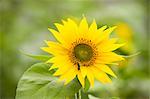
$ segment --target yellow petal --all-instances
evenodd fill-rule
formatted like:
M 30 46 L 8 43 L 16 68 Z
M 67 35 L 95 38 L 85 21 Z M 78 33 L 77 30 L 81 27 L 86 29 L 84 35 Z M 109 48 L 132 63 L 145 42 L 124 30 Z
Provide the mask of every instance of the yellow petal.
M 59 33 L 59 32 L 56 31 L 56 30 L 49 28 L 48 29 L 54 36 L 58 41 L 63 42 L 63 41 Z
M 78 26 L 75 21 L 69 18 L 68 19 L 69 26 L 70 25 L 74 28 L 75 32 L 78 28 Z
M 54 55 L 58 55 L 62 53 L 57 51 L 56 51 L 48 47 L 41 47 L 42 50 L 49 53 Z
M 100 28 L 98 30 L 100 34 L 108 27 L 106 26 L 107 25 L 103 26 Z
M 91 25 L 90 25 L 88 33 L 87 32 L 88 39 L 95 40 L 96 39 L 98 34 L 96 34 L 97 32 L 97 25 L 95 20 L 94 19 Z
M 103 39 L 101 37 L 103 36 L 103 32 L 107 27 L 108 26 L 103 26 L 101 27 L 95 31 L 93 36 L 95 36 L 94 39 L 95 44 L 99 44 L 99 42 Z
M 73 21 L 74 20 L 68 19 L 68 21 L 63 21 L 64 25 L 63 25 L 56 23 L 55 24 L 55 25 L 58 29 L 60 33 L 61 36 L 65 41 L 66 42 L 69 44 L 73 42 L 77 37 L 78 28 L 77 24 Z
M 56 50 L 60 50 L 64 51 L 68 50 L 66 48 L 62 46 L 62 44 L 56 42 L 44 40 L 47 45 L 51 48 Z
M 56 63 L 57 64 L 64 63 L 64 64 L 69 62 L 70 64 L 70 60 L 68 56 L 66 55 L 58 55 L 56 56 L 55 56 L 48 60 L 47 63 Z
M 97 41 L 101 41 L 102 40 L 101 36 L 102 37 L 104 33 L 103 34 L 104 30 L 108 27 L 107 26 L 103 26 L 99 28 L 96 33 L 97 35 Z
M 113 44 L 117 42 L 118 38 L 110 38 L 112 39 L 107 39 L 102 41 L 100 44 L 100 45 L 104 43 Z
M 115 38 L 108 40 L 103 40 L 98 46 L 98 50 L 101 52 L 108 52 L 113 51 L 119 48 L 125 44 L 113 44 L 118 40 Z
M 64 20 L 62 20 L 63 25 L 67 24 L 68 23 Z
M 54 63 L 59 66 L 58 70 L 54 73 L 54 76 L 57 76 L 62 74 L 66 72 L 72 68 L 74 67 L 73 64 L 67 61 L 61 62 L 63 61 L 59 61 L 59 63 Z
M 48 69 L 50 70 L 55 69 L 59 67 L 59 66 L 54 64 Z
M 84 79 L 87 74 L 87 67 L 83 66 L 80 66 L 81 72 L 81 74 L 83 75 Z
M 98 65 L 95 65 L 96 67 L 104 72 L 107 72 L 105 73 L 109 74 L 114 77 L 117 78 L 117 77 L 111 69 L 106 65 L 100 65 L 102 64 Z
M 89 32 L 90 30 L 92 32 L 97 30 L 97 25 L 95 20 L 95 18 L 89 28 Z
M 68 44 L 65 42 L 60 33 L 53 29 L 49 28 L 48 29 L 54 36 L 59 42 L 63 44 L 64 47 L 68 48 Z
M 55 62 L 55 58 L 57 57 L 53 57 L 51 58 L 47 61 L 45 62 L 48 63 L 54 63 Z
M 93 73 L 92 73 L 90 68 L 88 66 L 87 73 L 87 77 L 90 83 L 91 87 L 95 86 L 94 85 L 94 77 Z
M 115 43 L 117 43 L 115 42 L 119 39 L 115 38 L 110 38 L 112 39 L 105 39 L 100 42 L 102 43 L 99 43 L 98 48 L 102 48 L 106 46 L 106 45 L 109 46 Z
M 58 76 L 63 74 L 72 68 L 74 66 L 66 65 L 68 64 L 64 65 L 60 65 L 57 71 L 52 75 L 57 76 Z
M 107 29 L 102 33 L 104 34 L 103 38 L 108 38 L 111 32 L 112 33 L 114 30 L 115 29 L 118 27 L 114 26 L 112 27 L 111 27 Z
M 79 35 L 78 31 L 78 27 L 76 23 L 72 20 L 69 18 L 68 18 L 67 23 L 64 25 L 65 29 L 64 35 L 65 33 L 67 40 L 68 38 L 68 42 L 73 42 L 77 39 Z
M 106 52 L 104 53 L 100 53 L 99 57 L 97 58 L 96 63 L 105 64 L 109 64 L 113 62 L 117 62 L 125 59 L 121 56 L 116 54 L 117 53 L 111 52 Z
M 58 48 L 55 49 L 50 47 L 41 47 L 42 50 L 51 54 L 56 55 L 66 55 L 65 51 L 66 52 L 65 50 L 57 50 L 60 48 L 56 49 Z
M 80 32 L 78 30 L 78 26 L 75 21 L 69 18 L 68 19 L 68 26 L 71 28 L 68 28 L 70 33 L 74 39 L 76 38 L 80 38 L 78 37 L 80 36 L 78 32 Z
M 74 67 L 73 64 L 72 64 L 67 56 L 57 56 L 53 58 L 52 58 L 51 62 L 52 62 L 59 67 L 58 68 L 58 70 L 53 74 L 56 76 L 60 75 L 64 73 L 70 69 Z
M 116 30 L 116 26 L 112 27 L 111 27 L 105 30 L 101 33 L 101 37 L 100 38 L 97 42 L 97 46 L 98 45 L 100 44 L 102 40 L 107 39 L 108 39 L 110 35 L 112 32 L 112 30 L 113 32 L 115 28 Z
M 64 28 L 64 26 L 58 23 L 55 23 L 55 25 L 60 33 L 62 33 Z
M 108 45 L 104 50 L 103 48 L 103 52 L 106 52 L 113 51 L 125 45 L 125 43 L 121 44 L 113 44 L 108 47 Z
M 85 35 L 88 31 L 88 25 L 87 21 L 85 17 L 84 16 L 79 25 L 79 30 L 80 36 L 85 36 Z
M 125 23 L 118 23 L 117 25 L 118 29 L 117 27 L 116 32 L 119 37 L 120 38 L 125 41 L 127 41 L 131 42 L 133 39 L 133 31 L 131 27 L 130 28 L 129 24 Z
M 85 81 L 83 75 L 82 77 L 81 71 L 78 71 L 78 75 L 77 76 L 80 82 L 84 89 L 85 83 Z
M 55 47 L 60 46 L 62 45 L 57 42 L 50 41 L 44 40 L 45 43 L 49 46 L 54 46 Z
M 74 68 L 71 69 L 67 71 L 67 72 L 60 76 L 59 80 L 65 80 L 65 86 L 67 84 L 76 77 L 77 73 L 77 70 Z
M 105 84 L 106 83 L 111 83 L 111 79 L 105 74 L 107 73 L 101 72 L 103 71 L 96 69 L 98 68 L 92 67 L 94 68 L 91 68 L 96 79 Z

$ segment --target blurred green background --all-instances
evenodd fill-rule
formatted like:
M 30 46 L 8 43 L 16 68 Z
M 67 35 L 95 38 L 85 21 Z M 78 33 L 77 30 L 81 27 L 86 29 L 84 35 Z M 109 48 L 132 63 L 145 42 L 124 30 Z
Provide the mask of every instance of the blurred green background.
M 119 36 L 123 41 L 127 41 L 128 46 L 117 51 L 121 54 L 129 55 L 135 53 L 139 51 L 141 52 L 139 55 L 129 58 L 125 61 L 121 62 L 119 66 L 112 66 L 113 69 L 118 76 L 118 79 L 113 79 L 113 84 L 107 85 L 102 85 L 96 82 L 95 87 L 90 89 L 87 94 L 91 94 L 87 97 L 82 98 L 85 99 L 100 99 L 109 99 L 111 96 L 111 99 L 149 99 L 150 79 L 149 81 L 148 74 L 149 69 L 148 66 L 148 10 L 149 0 L 1 0 L 0 3 L 0 39 L 1 43 L 0 50 L 1 59 L 0 63 L 1 77 L 0 83 L 1 99 L 14 99 L 16 87 L 19 79 L 25 70 L 37 61 L 26 56 L 19 52 L 22 51 L 34 54 L 47 54 L 40 50 L 40 47 L 45 46 L 43 40 L 54 39 L 47 29 L 49 26 L 54 27 L 53 22 L 60 22 L 61 19 L 65 19 L 68 17 L 74 18 L 81 19 L 83 14 L 85 15 L 90 23 L 93 18 L 96 19 L 98 26 L 106 25 L 110 26 L 114 25 L 118 25 L 122 29 L 114 31 L 116 32 L 113 34 Z M 124 32 L 126 34 L 120 34 Z

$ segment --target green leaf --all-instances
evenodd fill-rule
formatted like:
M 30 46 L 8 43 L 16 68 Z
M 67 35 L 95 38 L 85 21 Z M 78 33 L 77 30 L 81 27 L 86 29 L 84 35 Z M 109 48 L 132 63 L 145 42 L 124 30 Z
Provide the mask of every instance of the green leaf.
M 89 93 L 85 93 L 82 89 L 81 94 L 81 99 L 89 99 L 88 94 Z
M 48 70 L 50 67 L 50 65 L 42 63 L 39 63 L 32 66 L 24 73 L 18 84 L 17 90 L 16 93 L 16 99 L 65 99 L 66 97 L 70 97 L 74 96 L 74 95 L 81 87 L 80 83 L 78 81 L 76 77 L 72 82 L 71 81 L 68 85 L 64 85 L 63 82 L 59 82 L 57 78 L 57 77 L 52 76 L 53 72 L 48 71 Z
M 29 55 L 28 53 L 27 57 L 28 56 L 35 59 L 42 61 L 44 61 L 44 62 L 49 60 L 49 59 L 53 57 L 49 55 L 50 56 L 46 55 Z
M 35 55 L 26 53 L 21 51 L 21 53 L 23 53 L 25 55 L 38 60 L 41 61 L 45 61 L 43 62 L 50 60 L 48 59 L 52 58 L 52 55 Z
M 85 81 L 85 86 L 84 91 L 87 92 L 88 91 L 90 87 L 90 83 L 88 79 L 87 78 L 86 76 Z

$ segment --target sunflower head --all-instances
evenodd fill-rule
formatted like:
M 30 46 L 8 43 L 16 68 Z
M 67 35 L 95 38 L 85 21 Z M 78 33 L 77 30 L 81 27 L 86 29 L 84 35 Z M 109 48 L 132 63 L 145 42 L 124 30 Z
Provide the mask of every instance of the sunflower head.
M 98 80 L 103 83 L 111 83 L 111 79 L 107 76 L 110 75 L 116 78 L 116 76 L 110 68 L 109 65 L 125 59 L 113 52 L 115 50 L 124 45 L 125 44 L 117 44 L 117 39 L 115 38 L 109 38 L 110 33 L 117 27 L 112 27 L 108 28 L 105 26 L 98 28 L 96 23 L 94 19 L 92 23 L 89 27 L 85 17 L 83 17 L 79 24 L 75 22 L 75 21 L 71 19 L 67 19 L 67 21 L 63 20 L 62 19 L 62 24 L 56 23 L 55 24 L 56 28 L 57 27 L 58 31 L 57 31 L 53 29 L 49 28 L 50 32 L 54 35 L 58 42 L 48 41 L 46 41 L 48 47 L 42 47 L 42 51 L 43 50 L 51 54 L 53 54 L 54 57 L 48 60 L 47 63 L 52 63 L 52 65 L 49 70 L 56 68 L 57 68 L 57 70 L 54 74 L 54 76 L 60 76 L 59 79 L 65 81 L 65 84 L 67 84 L 76 77 L 77 77 L 82 86 L 84 87 L 85 83 L 85 78 L 87 78 L 92 86 L 94 85 L 94 77 Z

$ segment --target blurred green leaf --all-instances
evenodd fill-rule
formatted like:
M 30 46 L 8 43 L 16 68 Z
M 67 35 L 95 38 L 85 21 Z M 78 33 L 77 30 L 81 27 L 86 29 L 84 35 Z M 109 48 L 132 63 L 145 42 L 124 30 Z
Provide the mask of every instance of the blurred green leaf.
M 89 80 L 88 80 L 86 76 L 85 81 L 85 86 L 84 91 L 87 92 L 89 90 L 90 86 Z
M 89 99 L 101 99 L 99 97 L 91 96 L 93 95 L 88 95 Z
M 87 92 L 84 92 L 84 90 L 81 90 L 81 99 L 89 99 L 88 94 Z
M 63 99 L 67 97 L 72 97 L 81 87 L 80 83 L 78 81 L 76 77 L 72 82 L 71 81 L 68 85 L 64 85 L 63 82 L 59 82 L 57 78 L 57 77 L 52 76 L 53 72 L 48 71 L 48 70 L 50 66 L 48 64 L 40 63 L 39 63 L 32 66 L 25 72 L 19 82 L 16 93 L 16 99 Z
M 118 97 L 112 97 L 109 99 L 121 99 Z
M 48 61 L 51 57 L 52 59 L 52 55 L 35 55 L 26 53 L 21 51 L 21 53 L 23 53 L 25 55 L 38 60 L 41 61 L 46 62 L 44 61 Z

